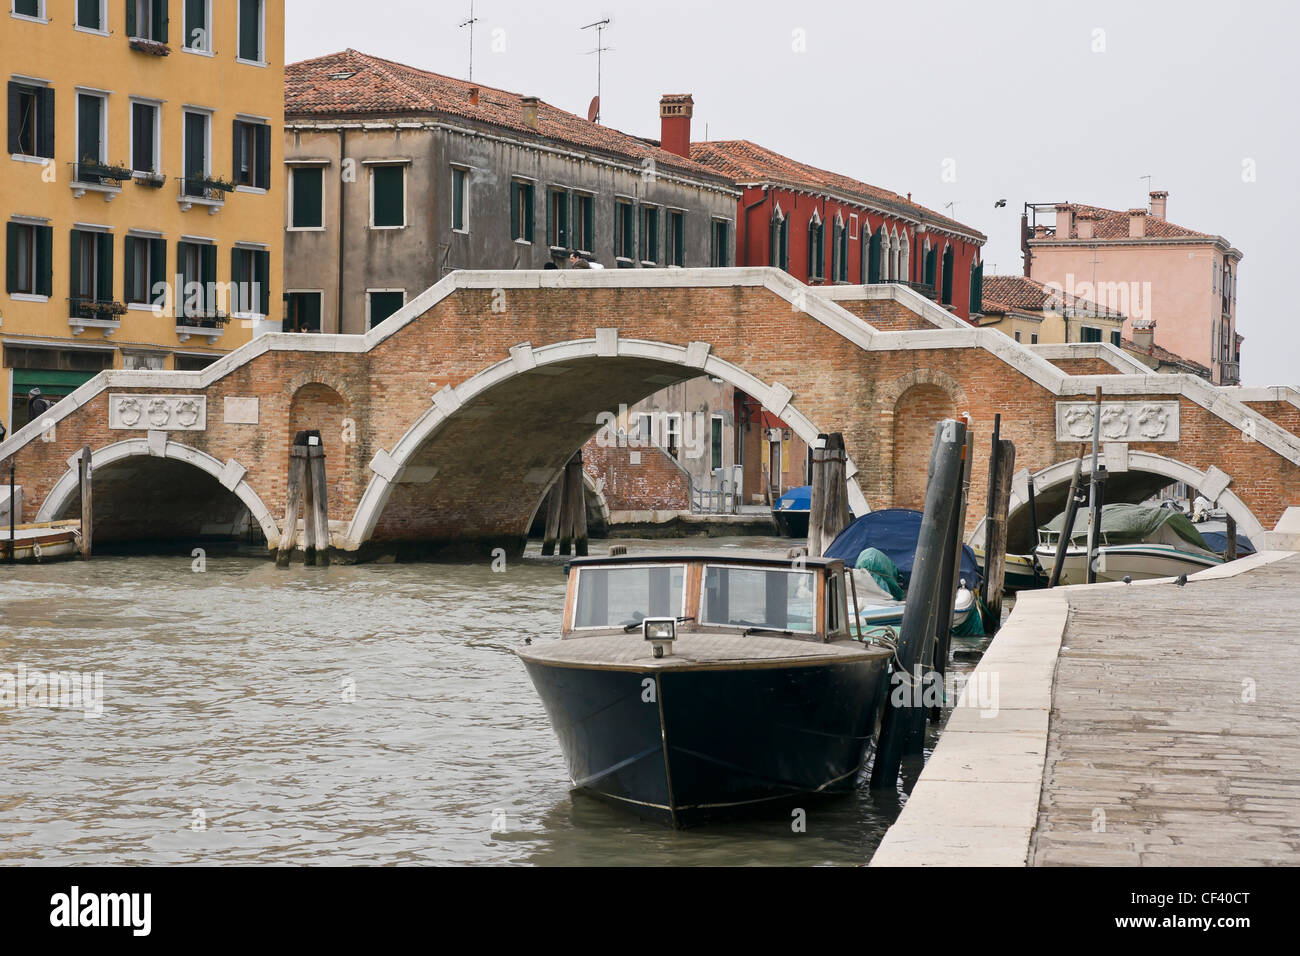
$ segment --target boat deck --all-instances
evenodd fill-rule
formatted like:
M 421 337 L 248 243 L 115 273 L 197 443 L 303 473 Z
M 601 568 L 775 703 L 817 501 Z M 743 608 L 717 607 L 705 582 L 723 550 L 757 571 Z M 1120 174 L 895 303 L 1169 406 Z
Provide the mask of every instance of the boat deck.
M 804 666 L 888 657 L 890 651 L 850 640 L 823 643 L 756 634 L 745 637 L 723 634 L 684 632 L 674 644 L 670 655 L 655 659 L 651 645 L 637 633 L 589 636 L 550 641 L 517 649 L 519 655 L 527 661 L 551 665 L 635 670 L 694 669 L 787 666 Z

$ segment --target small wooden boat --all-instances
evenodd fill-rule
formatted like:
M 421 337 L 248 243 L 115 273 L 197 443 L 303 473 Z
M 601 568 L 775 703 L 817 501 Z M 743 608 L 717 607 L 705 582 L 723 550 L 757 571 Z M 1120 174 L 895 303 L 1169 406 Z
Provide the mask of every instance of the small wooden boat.
M 863 628 L 874 627 L 901 627 L 906 601 L 894 598 L 877 584 L 871 574 L 863 570 L 854 570 L 852 591 L 856 591 L 858 618 Z M 962 631 L 976 607 L 976 596 L 963 582 L 956 593 L 953 612 L 952 627 L 953 631 Z
M 14 561 L 26 563 L 38 563 L 75 557 L 80 553 L 81 535 L 81 524 L 79 518 L 38 524 L 20 524 L 14 528 Z M 0 561 L 8 561 L 11 545 L 7 523 L 0 526 Z
M 858 640 L 851 627 L 843 562 L 824 558 L 787 559 L 753 552 L 721 551 L 583 558 L 571 562 L 561 638 L 518 649 L 558 736 L 573 786 L 677 827 L 814 794 L 850 791 L 865 763 L 885 699 L 892 649 Z
M 1009 554 L 1005 555 L 1003 591 L 1007 593 L 1044 588 L 1048 581 L 1048 576 L 1036 562 L 1034 554 Z M 982 547 L 972 545 L 972 548 L 981 578 L 986 575 L 985 553 Z
M 807 538 L 811 503 L 811 484 L 787 490 L 778 500 L 772 510 L 773 518 L 781 535 L 788 537 Z
M 1103 506 L 1096 564 L 1096 581 L 1101 582 L 1153 579 L 1190 574 L 1222 564 L 1223 560 L 1213 552 L 1185 514 L 1172 509 L 1130 504 L 1113 504 Z M 1087 515 L 1081 510 L 1076 518 L 1065 554 L 1060 580 L 1062 584 L 1081 584 L 1087 582 Z M 1050 576 L 1055 565 L 1057 548 L 1064 524 L 1064 515 L 1060 515 L 1040 530 L 1040 543 L 1036 551 L 1039 561 Z

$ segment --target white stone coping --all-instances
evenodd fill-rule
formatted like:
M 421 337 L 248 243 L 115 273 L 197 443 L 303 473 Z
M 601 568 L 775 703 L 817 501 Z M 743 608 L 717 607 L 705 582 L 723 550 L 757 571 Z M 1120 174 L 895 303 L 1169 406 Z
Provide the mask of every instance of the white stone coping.
M 403 308 L 363 335 L 323 335 L 292 333 L 269 333 L 256 338 L 199 372 L 103 371 L 61 401 L 42 418 L 60 421 L 108 387 L 204 388 L 269 350 L 365 353 L 460 289 L 581 288 L 764 288 L 791 303 L 792 311 L 801 312 L 866 351 L 981 348 L 1057 396 L 1092 395 L 1098 386 L 1109 396 L 1180 395 L 1253 435 L 1253 439 L 1294 464 L 1300 465 L 1300 439 L 1249 407 L 1229 389 L 1209 384 L 1197 376 L 1152 373 L 1079 376 L 1066 374 L 1041 355 L 995 329 L 965 326 L 883 333 L 782 270 L 770 267 L 718 268 L 609 270 L 519 270 L 455 271 L 408 302 Z M 907 287 L 891 285 L 888 295 L 927 318 L 944 312 Z M 41 434 L 40 422 L 32 422 L 0 444 L 0 460 Z
M 1019 593 L 1014 610 L 980 660 L 901 813 L 871 859 L 870 866 L 1027 866 L 1031 839 L 1036 828 L 1046 762 L 1046 750 L 1057 660 L 1070 613 L 1066 590 L 1168 585 L 1175 579 L 1165 578 L 1125 584 L 1121 582 L 1074 586 Z M 1294 552 L 1263 552 L 1191 575 L 1189 581 L 1229 578 L 1293 556 Z M 982 675 L 986 689 L 997 679 L 997 709 L 994 717 L 965 703 L 979 684 Z
M 1095 358 L 1106 362 L 1122 373 L 1137 374 L 1152 374 L 1152 369 L 1138 361 L 1126 352 L 1109 343 L 1053 343 L 1033 344 L 1025 346 L 1035 353 L 1049 360 L 1065 360 Z

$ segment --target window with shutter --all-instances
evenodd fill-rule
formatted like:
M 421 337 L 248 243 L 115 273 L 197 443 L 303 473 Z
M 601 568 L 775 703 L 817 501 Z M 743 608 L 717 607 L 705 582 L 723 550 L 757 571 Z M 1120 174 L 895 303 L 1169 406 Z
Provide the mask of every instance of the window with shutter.
M 468 170 L 458 167 L 452 167 L 452 230 L 463 232 L 468 232 L 468 185 L 469 179 Z
M 547 189 L 547 240 L 550 247 L 567 249 L 569 241 L 569 196 L 567 190 L 557 189 Z
M 97 31 L 103 31 L 103 18 L 102 0 L 77 0 L 76 15 L 76 26 L 83 29 Z
M 293 169 L 290 186 L 292 197 L 290 229 L 318 229 L 323 227 L 323 170 L 320 166 L 306 167 L 299 166 Z
M 616 230 L 615 239 L 615 257 L 630 260 L 634 258 L 635 235 L 634 230 L 635 215 L 633 202 L 617 199 L 615 221 Z
M 238 59 L 259 64 L 264 61 L 263 46 L 263 0 L 238 0 Z
M 404 290 L 372 290 L 367 292 L 367 309 L 370 329 L 374 327 L 401 309 L 404 304 L 405 295 Z
M 376 165 L 371 168 L 371 228 L 403 228 L 405 224 L 405 204 L 404 189 L 405 167 L 401 165 Z
M 13 13 L 20 16 L 35 18 L 43 18 L 42 0 L 13 0 Z
M 186 195 L 201 196 L 205 193 L 200 181 L 208 175 L 208 159 L 207 142 L 210 117 L 207 113 L 191 112 L 184 112 L 184 191 Z
M 211 50 L 210 39 L 211 30 L 208 21 L 208 0 L 184 0 L 184 36 L 182 40 L 184 46 L 189 49 L 207 52 Z
M 670 265 L 685 267 L 685 246 L 684 225 L 685 213 L 681 211 L 670 211 L 668 215 L 668 239 L 669 245 L 667 261 Z
M 531 183 L 514 179 L 511 184 L 511 231 L 512 239 L 532 243 L 534 239 L 534 188 Z
M 316 333 L 321 332 L 321 316 L 322 292 L 291 292 L 286 295 L 283 328 L 285 332 Z
M 232 129 L 233 157 L 233 176 L 235 184 L 260 189 L 268 189 L 270 185 L 269 156 L 269 126 L 266 124 L 235 120 Z
M 711 229 L 711 264 L 715 267 L 727 267 L 730 263 L 730 222 L 725 220 L 714 220 Z
M 641 220 L 641 235 L 640 244 L 642 261 L 649 264 L 657 264 L 659 259 L 659 211 L 657 207 L 643 206 Z
M 259 314 L 263 316 L 269 316 L 269 310 L 271 286 L 270 265 L 270 253 L 266 250 L 259 250 L 254 253 L 253 261 L 254 265 L 254 276 L 258 293 L 256 307 Z
M 152 104 L 136 102 L 132 104 L 132 171 L 147 173 L 157 172 L 156 151 L 156 134 L 158 115 L 158 108 Z
M 576 250 L 587 253 L 593 252 L 595 248 L 594 235 L 594 197 L 588 194 L 578 194 L 575 198 L 576 205 L 573 224 L 574 234 L 573 246 Z

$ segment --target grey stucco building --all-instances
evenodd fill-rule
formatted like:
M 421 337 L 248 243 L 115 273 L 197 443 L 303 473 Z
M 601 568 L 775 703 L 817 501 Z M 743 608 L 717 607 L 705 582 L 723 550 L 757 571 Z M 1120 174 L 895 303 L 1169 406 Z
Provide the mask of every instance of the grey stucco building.
M 529 97 L 485 87 L 348 50 L 287 67 L 285 161 L 288 167 L 285 253 L 285 330 L 361 333 L 455 269 L 543 268 L 551 261 L 564 268 L 572 250 L 609 268 L 733 266 L 738 191 L 727 177 L 649 141 L 602 126 Z M 690 97 L 669 96 L 660 105 L 666 128 L 690 113 Z

